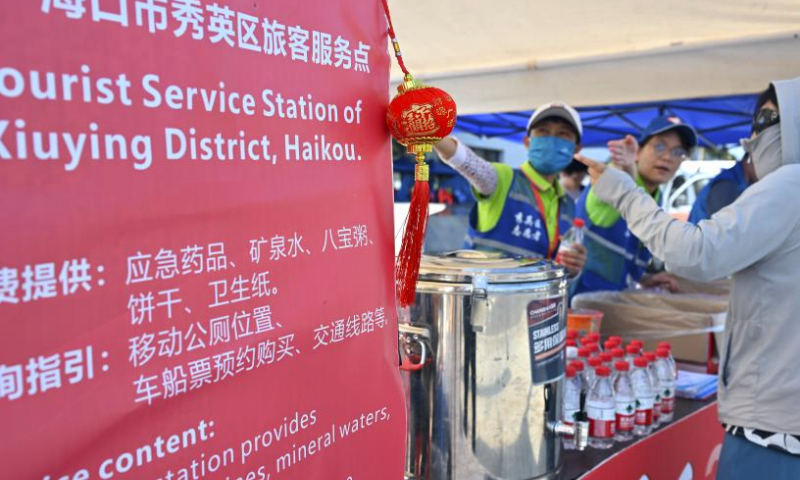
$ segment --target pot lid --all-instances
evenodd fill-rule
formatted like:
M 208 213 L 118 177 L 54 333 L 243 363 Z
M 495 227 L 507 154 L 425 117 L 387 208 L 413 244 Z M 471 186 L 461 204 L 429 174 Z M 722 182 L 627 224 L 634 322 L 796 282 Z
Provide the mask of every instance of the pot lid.
M 497 252 L 470 250 L 457 250 L 450 252 L 423 255 L 420 268 L 419 279 L 429 281 L 463 283 L 471 283 L 474 277 L 485 277 L 487 283 L 523 283 L 544 281 L 566 277 L 564 267 L 539 257 L 513 257 L 503 253 Z

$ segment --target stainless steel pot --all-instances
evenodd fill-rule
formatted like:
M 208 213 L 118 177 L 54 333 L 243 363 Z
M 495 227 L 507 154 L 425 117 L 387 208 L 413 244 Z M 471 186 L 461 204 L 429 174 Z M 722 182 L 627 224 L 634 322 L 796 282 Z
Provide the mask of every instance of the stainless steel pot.
M 574 429 L 561 424 L 567 299 L 567 280 L 562 267 L 540 259 L 515 259 L 488 252 L 458 251 L 450 253 L 423 257 L 415 304 L 409 312 L 401 312 L 400 337 L 403 377 L 407 394 L 408 423 L 406 478 L 417 480 L 493 480 L 554 479 L 561 467 L 562 449 L 558 433 L 572 434 L 578 429 L 577 442 L 584 446 L 584 428 Z

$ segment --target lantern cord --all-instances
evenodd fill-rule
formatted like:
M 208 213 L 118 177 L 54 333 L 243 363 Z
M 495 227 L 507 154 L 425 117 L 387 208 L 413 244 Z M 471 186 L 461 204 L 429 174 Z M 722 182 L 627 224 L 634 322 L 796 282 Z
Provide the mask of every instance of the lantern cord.
M 410 74 L 404 63 L 398 40 L 395 34 L 391 17 L 388 4 L 388 0 L 382 0 L 388 25 L 388 33 L 392 43 L 395 54 L 398 64 L 405 75 L 410 75 Z

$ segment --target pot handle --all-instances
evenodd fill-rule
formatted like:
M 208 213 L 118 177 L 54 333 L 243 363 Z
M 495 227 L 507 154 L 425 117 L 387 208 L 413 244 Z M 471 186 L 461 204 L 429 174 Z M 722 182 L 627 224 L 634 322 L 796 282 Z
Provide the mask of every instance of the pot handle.
M 403 347 L 402 360 L 399 368 L 404 371 L 420 371 L 430 360 L 429 347 L 426 342 L 430 335 L 425 328 L 415 327 L 404 325 L 400 325 L 399 340 Z M 416 352 L 418 349 L 419 355 L 408 353 L 411 352 Z

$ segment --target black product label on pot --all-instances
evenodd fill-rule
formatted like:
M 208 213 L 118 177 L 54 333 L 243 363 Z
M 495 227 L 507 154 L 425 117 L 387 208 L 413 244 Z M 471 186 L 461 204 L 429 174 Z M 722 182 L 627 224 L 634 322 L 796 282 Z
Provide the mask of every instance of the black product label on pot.
M 532 380 L 534 384 L 548 383 L 564 374 L 564 349 L 566 338 L 566 331 L 564 317 L 564 302 L 560 297 L 555 299 L 539 300 L 530 302 L 527 308 L 529 343 L 531 362 Z

